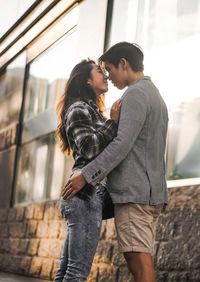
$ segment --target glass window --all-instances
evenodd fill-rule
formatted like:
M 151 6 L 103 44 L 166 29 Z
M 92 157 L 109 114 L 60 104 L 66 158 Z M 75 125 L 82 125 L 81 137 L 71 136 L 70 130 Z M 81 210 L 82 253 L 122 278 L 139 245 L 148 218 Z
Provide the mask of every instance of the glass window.
M 0 0 L 0 6 L 2 7 L 0 10 L 0 32 L 1 36 L 3 34 L 17 21 L 25 12 L 35 1 L 36 0 L 7 0 L 5 4 L 5 2 L 4 0 Z
M 56 99 L 63 93 L 66 82 L 67 77 L 72 69 L 76 62 L 77 33 L 75 32 L 61 40 L 32 63 L 31 62 L 28 83 L 26 92 L 25 121 L 36 116 L 40 113 L 51 107 L 55 106 Z
M 168 106 L 170 119 L 169 126 L 167 148 L 167 178 L 173 180 L 177 179 L 194 178 L 200 178 L 200 85 L 198 80 L 200 60 L 200 0 L 165 0 L 161 1 L 157 0 L 126 0 L 128 1 L 114 0 L 113 15 L 111 23 L 111 30 L 108 42 L 109 46 L 124 40 L 138 43 L 143 48 L 145 56 L 144 67 L 145 65 L 145 74 L 150 75 L 152 79 L 158 87 Z M 108 98 L 114 95 L 114 90 L 112 89 L 113 94 L 107 96 L 108 104 L 112 102 Z
M 54 149 L 53 160 L 51 170 L 52 168 L 52 176 L 50 186 L 50 198 L 53 199 L 57 199 L 59 198 L 61 189 L 66 182 L 66 179 L 68 179 L 71 173 L 71 170 L 74 163 L 73 157 L 71 156 L 64 156 L 61 152 L 59 147 L 58 144 L 55 144 Z
M 68 76 L 76 62 L 76 45 L 77 35 L 75 31 L 60 40 L 30 64 L 29 78 L 28 78 L 25 101 L 24 125 L 27 131 L 31 131 L 31 124 L 35 131 L 41 132 L 37 137 L 24 141 L 21 147 L 18 165 L 17 180 L 15 202 L 16 204 L 39 201 L 49 199 L 55 199 L 59 198 L 61 189 L 69 176 L 73 165 L 73 158 L 70 156 L 64 156 L 56 144 L 52 130 L 47 134 L 40 129 L 46 127 L 44 117 L 42 120 L 40 113 L 48 114 L 50 109 L 55 108 L 56 100 L 64 91 Z M 51 119 L 50 124 L 55 119 L 55 115 L 48 117 Z
M 15 200 L 16 204 L 27 202 L 33 202 L 42 200 L 47 199 L 55 199 L 59 198 L 60 192 L 62 187 L 70 173 L 73 165 L 73 160 L 71 156 L 64 156 L 59 149 L 57 144 L 55 144 L 55 140 L 53 134 L 48 135 L 43 137 L 22 146 L 21 149 L 19 161 Z
M 5 73 L 0 76 L 0 109 L 1 107 L 0 114 L 0 129 L 5 127 L 15 122 L 18 122 L 20 110 L 21 108 L 23 89 L 24 75 L 25 71 L 26 57 L 24 53 L 23 53 L 14 60 L 7 68 Z

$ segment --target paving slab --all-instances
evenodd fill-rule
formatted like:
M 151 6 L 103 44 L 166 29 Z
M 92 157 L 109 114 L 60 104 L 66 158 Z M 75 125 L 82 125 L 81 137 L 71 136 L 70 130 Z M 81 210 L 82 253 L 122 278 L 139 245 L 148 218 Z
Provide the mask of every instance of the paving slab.
M 50 282 L 49 280 L 45 280 L 37 278 L 34 278 L 26 276 L 17 275 L 9 273 L 1 272 L 0 270 L 0 282 Z

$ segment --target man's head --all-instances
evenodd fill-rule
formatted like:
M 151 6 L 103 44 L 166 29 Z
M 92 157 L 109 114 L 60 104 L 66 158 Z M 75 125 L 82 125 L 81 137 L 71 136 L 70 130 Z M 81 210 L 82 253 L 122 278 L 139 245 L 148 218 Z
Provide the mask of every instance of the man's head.
M 121 42 L 116 44 L 106 51 L 99 59 L 100 65 L 103 65 L 106 70 L 107 70 L 109 74 L 109 78 L 117 88 L 122 89 L 130 84 L 134 80 L 134 76 L 143 72 L 143 60 L 144 56 L 142 51 L 140 47 L 136 44 L 125 42 Z

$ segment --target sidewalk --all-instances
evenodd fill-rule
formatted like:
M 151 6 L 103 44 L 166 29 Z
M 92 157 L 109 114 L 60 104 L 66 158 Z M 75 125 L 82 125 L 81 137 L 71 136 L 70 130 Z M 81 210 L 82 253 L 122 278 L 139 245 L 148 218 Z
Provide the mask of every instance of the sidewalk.
M 29 277 L 25 276 L 17 275 L 9 273 L 1 272 L 0 270 L 0 282 L 51 282 L 48 280 L 44 280 L 36 278 Z

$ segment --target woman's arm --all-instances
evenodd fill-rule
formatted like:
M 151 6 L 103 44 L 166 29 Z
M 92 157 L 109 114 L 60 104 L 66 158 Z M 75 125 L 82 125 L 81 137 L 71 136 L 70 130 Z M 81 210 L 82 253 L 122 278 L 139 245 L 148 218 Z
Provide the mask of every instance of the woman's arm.
M 66 133 L 69 139 L 74 141 L 75 145 L 84 158 L 89 160 L 92 159 L 100 153 L 109 143 L 116 136 L 117 130 L 117 125 L 115 121 L 111 119 L 106 120 L 104 124 L 97 129 L 96 129 L 87 106 L 79 104 L 79 105 L 72 107 L 67 117 L 66 124 Z

